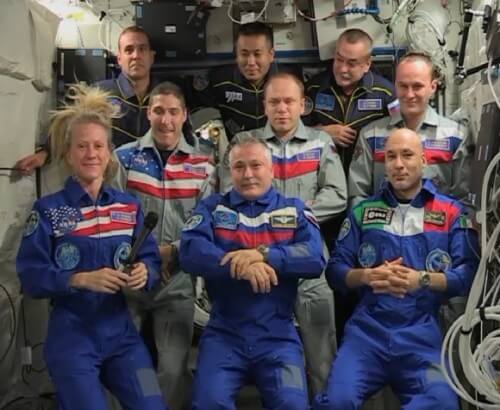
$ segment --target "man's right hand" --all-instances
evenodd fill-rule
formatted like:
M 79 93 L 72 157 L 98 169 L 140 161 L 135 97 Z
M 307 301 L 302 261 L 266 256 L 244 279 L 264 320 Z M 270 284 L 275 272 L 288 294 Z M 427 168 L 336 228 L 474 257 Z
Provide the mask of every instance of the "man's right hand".
M 243 274 L 239 275 L 239 279 L 248 280 L 251 284 L 254 293 L 269 293 L 271 290 L 271 286 L 275 286 L 278 285 L 278 279 L 277 275 L 275 271 L 271 266 L 266 263 L 262 262 L 258 262 L 252 264 L 247 268 Z
M 329 125 L 321 125 L 321 129 L 322 129 L 329 134 L 336 145 L 343 147 L 347 147 L 353 144 L 356 140 L 357 131 L 353 129 L 346 125 L 336 124 Z
M 27 156 L 17 161 L 14 167 L 20 171 L 23 176 L 28 176 L 32 174 L 35 169 L 39 168 L 44 165 L 47 159 L 48 153 L 44 150 L 35 153 Z
M 109 268 L 102 268 L 94 271 L 81 272 L 73 274 L 70 279 L 70 286 L 75 288 L 91 290 L 97 292 L 115 294 L 122 288 L 127 286 L 130 279 L 128 274 Z

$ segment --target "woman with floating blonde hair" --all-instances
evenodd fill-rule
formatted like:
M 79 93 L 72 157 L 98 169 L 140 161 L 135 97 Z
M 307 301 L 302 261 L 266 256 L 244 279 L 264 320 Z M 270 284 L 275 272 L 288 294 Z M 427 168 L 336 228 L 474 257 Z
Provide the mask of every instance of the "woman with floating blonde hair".
M 25 292 L 34 298 L 51 298 L 53 306 L 50 318 L 44 352 L 49 372 L 56 386 L 60 409 L 83 410 L 106 410 L 107 406 L 103 386 L 110 390 L 119 400 L 124 410 L 164 410 L 166 406 L 163 401 L 150 357 L 130 317 L 122 289 L 149 290 L 158 282 L 160 263 L 157 244 L 150 234 L 139 250 L 127 274 L 122 267 L 130 252 L 133 241 L 142 229 L 144 220 L 139 202 L 130 195 L 106 186 L 106 180 L 113 172 L 111 134 L 112 107 L 106 102 L 106 94 L 94 88 L 73 89 L 73 103 L 56 112 L 52 119 L 51 134 L 55 161 L 64 161 L 72 173 L 62 190 L 37 200 L 28 219 L 17 259 L 17 270 Z

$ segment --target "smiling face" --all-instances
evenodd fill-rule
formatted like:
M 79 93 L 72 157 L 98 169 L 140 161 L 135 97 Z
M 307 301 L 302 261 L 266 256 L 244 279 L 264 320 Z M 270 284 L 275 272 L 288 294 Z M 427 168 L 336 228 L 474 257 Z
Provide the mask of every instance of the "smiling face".
M 405 199 L 413 199 L 420 189 L 422 181 L 423 171 L 426 162 L 421 140 L 419 136 L 414 131 L 407 129 L 399 129 L 390 134 L 386 142 L 385 149 L 385 168 L 387 176 L 397 197 Z
M 260 84 L 262 81 L 269 71 L 271 65 L 274 60 L 274 50 L 271 44 L 264 34 L 258 34 L 256 35 L 240 35 L 237 40 L 236 45 L 236 61 L 239 69 L 243 76 L 250 82 L 254 84 Z
M 161 149 L 174 149 L 177 145 L 181 137 L 183 125 L 187 118 L 187 113 L 186 108 L 181 100 L 172 94 L 158 94 L 151 98 L 147 113 L 148 118 L 150 122 L 152 134 L 155 141 Z
M 436 91 L 438 84 L 437 79 L 433 79 L 433 70 L 432 65 L 420 59 L 408 59 L 400 62 L 396 70 L 396 78 L 395 82 L 396 88 L 396 93 L 399 100 L 401 113 L 404 118 L 419 117 L 423 116 L 427 109 L 430 100 Z
M 272 159 L 269 150 L 261 144 L 255 143 L 250 143 L 239 146 L 239 144 L 231 149 L 230 156 L 231 176 L 234 189 L 245 198 L 249 200 L 254 200 L 262 196 L 271 188 L 273 177 L 273 168 Z
M 111 154 L 108 130 L 101 124 L 90 122 L 82 122 L 74 126 L 71 133 L 71 139 L 68 151 L 66 155 L 66 159 L 76 177 L 85 184 L 102 183 L 106 169 L 110 160 Z
M 342 88 L 347 95 L 351 94 L 356 87 L 358 83 L 369 70 L 371 65 L 370 45 L 365 41 L 350 42 L 340 39 L 337 45 L 332 67 L 336 83 Z

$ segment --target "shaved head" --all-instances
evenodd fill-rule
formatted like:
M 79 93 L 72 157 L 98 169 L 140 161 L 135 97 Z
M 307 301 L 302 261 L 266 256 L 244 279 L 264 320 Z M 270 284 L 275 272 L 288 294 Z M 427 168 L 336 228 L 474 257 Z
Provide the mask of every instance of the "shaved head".
M 387 176 L 397 197 L 401 199 L 412 199 L 419 193 L 422 183 L 423 171 L 426 161 L 421 138 L 417 133 L 412 130 L 405 128 L 401 128 L 392 132 L 387 139 L 385 146 L 385 167 Z

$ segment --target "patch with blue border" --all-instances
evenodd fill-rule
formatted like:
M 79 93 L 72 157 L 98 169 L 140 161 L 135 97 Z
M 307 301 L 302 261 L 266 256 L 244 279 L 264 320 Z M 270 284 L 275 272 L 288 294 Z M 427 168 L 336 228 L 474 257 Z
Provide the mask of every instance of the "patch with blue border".
M 118 222 L 130 224 L 135 224 L 136 222 L 136 213 L 135 211 L 131 212 L 119 211 L 111 211 L 110 214 L 110 220 L 114 222 Z
M 357 104 L 358 111 L 378 111 L 382 110 L 382 99 L 358 99 Z
M 376 249 L 374 245 L 368 242 L 363 242 L 360 246 L 358 250 L 358 260 L 361 267 L 365 268 L 369 268 L 374 266 L 376 262 L 377 258 L 377 254 Z
M 432 272 L 444 272 L 450 268 L 452 264 L 452 259 L 449 253 L 439 248 L 436 248 L 430 252 L 427 256 L 426 261 L 426 270 Z
M 66 242 L 61 244 L 56 248 L 55 253 L 55 260 L 57 264 L 61 269 L 68 270 L 74 269 L 79 264 L 81 256 L 78 248 L 74 245 Z
M 232 230 L 236 230 L 238 225 L 239 218 L 238 217 L 238 213 L 234 211 L 228 210 L 217 210 L 213 212 L 214 226 L 215 228 L 219 228 Z
M 451 144 L 450 143 L 449 139 L 426 139 L 424 142 L 424 147 L 428 149 L 437 150 L 448 152 L 450 151 Z
M 337 239 L 338 241 L 342 241 L 349 233 L 351 229 L 351 222 L 349 218 L 345 218 L 343 222 Z
M 299 162 L 302 161 L 317 161 L 321 158 L 321 153 L 319 147 L 318 149 L 313 149 L 305 152 L 301 152 L 297 154 L 297 159 Z
M 335 98 L 334 96 L 330 94 L 318 93 L 315 98 L 315 108 L 319 110 L 322 110 L 333 111 L 333 110 L 335 106 Z
M 130 243 L 124 242 L 123 242 L 116 248 L 113 259 L 114 266 L 116 270 L 123 271 L 125 262 L 130 254 L 131 250 L 131 246 Z
M 40 216 L 37 210 L 32 210 L 26 221 L 25 228 L 24 226 L 23 236 L 25 237 L 29 236 L 35 232 L 39 224 L 40 220 Z
M 200 225 L 204 219 L 202 215 L 198 214 L 191 216 L 186 222 L 183 228 L 183 231 L 188 231 L 193 229 Z

